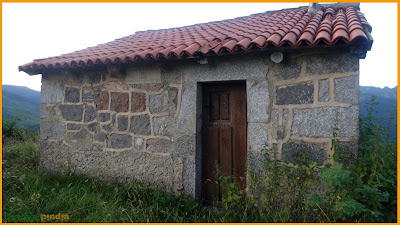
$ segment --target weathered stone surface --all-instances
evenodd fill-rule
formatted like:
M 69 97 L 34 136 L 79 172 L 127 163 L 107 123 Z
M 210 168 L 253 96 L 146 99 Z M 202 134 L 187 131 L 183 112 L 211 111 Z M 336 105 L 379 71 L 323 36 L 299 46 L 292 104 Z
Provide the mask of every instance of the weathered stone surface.
M 102 74 L 100 73 L 96 73 L 89 75 L 89 81 L 94 84 L 99 83 L 100 83 L 100 82 L 102 78 Z
M 87 89 L 83 89 L 82 94 L 82 102 L 87 103 L 93 103 L 94 101 L 94 95 L 92 91 Z
M 332 137 L 334 130 L 335 125 L 338 129 L 337 134 L 341 137 L 346 137 L 358 136 L 358 110 L 356 106 L 353 106 L 348 108 L 343 108 L 325 107 L 309 109 L 294 109 L 294 112 L 292 128 L 292 134 L 297 134 L 301 136 L 312 137 Z
M 359 76 L 349 76 L 351 77 L 337 78 L 335 80 L 335 100 L 339 102 L 353 104 L 359 104 Z
M 98 123 L 92 123 L 87 126 L 89 131 L 90 131 L 94 132 L 99 130 L 99 128 L 97 124 Z
M 91 136 L 90 133 L 89 134 L 86 130 L 82 130 L 79 132 L 74 134 L 72 137 L 73 140 L 82 140 L 87 139 L 88 136 Z
M 277 139 L 279 140 L 283 140 L 285 137 L 285 131 L 283 130 L 277 130 L 277 134 L 275 135 L 277 135 Z
M 79 103 L 80 101 L 80 90 L 78 88 L 74 88 L 68 87 L 65 90 L 65 102 L 74 103 Z
M 174 66 L 176 67 L 163 67 L 161 71 L 162 75 L 162 82 L 166 85 L 173 83 L 175 84 L 180 83 L 181 79 L 181 68 L 178 66 Z
M 108 74 L 110 78 L 115 78 L 119 79 L 123 78 L 124 74 L 123 73 L 122 75 L 121 68 L 117 66 L 108 66 L 107 68 Z
M 278 87 L 276 90 L 276 104 L 278 105 L 299 104 L 309 104 L 313 103 L 313 99 L 314 85 L 312 84 L 298 84 L 296 85 L 286 86 L 282 87 Z
M 315 74 L 326 74 L 335 73 L 354 72 L 359 70 L 359 60 L 357 55 L 347 54 L 319 54 L 317 55 L 309 56 L 307 64 L 306 73 L 314 75 Z
M 175 108 L 177 106 L 178 102 L 178 90 L 179 92 L 178 88 L 174 87 L 171 87 L 168 91 L 169 100 L 170 99 L 172 99 L 172 103 L 175 104 Z
M 63 98 L 63 90 L 60 86 L 52 85 L 42 85 L 41 88 L 41 103 L 58 103 L 62 102 Z
M 74 83 L 78 84 L 82 84 L 84 81 L 84 74 L 80 72 L 76 72 L 78 71 L 75 72 L 71 74 L 70 74 L 72 79 Z
M 89 122 L 93 121 L 96 117 L 96 111 L 94 107 L 92 106 L 85 106 L 84 122 Z
M 66 127 L 64 123 L 57 121 L 48 121 L 42 120 L 40 123 L 40 135 L 41 139 L 46 140 L 60 140 L 64 135 L 66 131 Z
M 67 126 L 67 130 L 80 130 L 81 129 L 81 125 L 79 124 L 68 123 Z
M 138 89 L 147 90 L 145 91 L 155 92 L 160 90 L 163 86 L 163 84 L 133 84 L 132 87 Z
M 192 135 L 185 135 L 178 138 L 177 137 L 176 144 L 176 155 L 183 156 L 192 156 L 195 154 L 196 148 L 196 136 Z
M 110 110 L 112 110 L 116 112 L 128 112 L 129 108 L 129 93 L 119 92 L 112 92 L 111 95 L 111 103 Z
M 102 128 L 103 130 L 110 133 L 111 131 L 112 133 L 112 128 L 110 124 L 106 124 L 108 125 L 103 125 Z
M 112 134 L 107 141 L 107 147 L 110 148 L 119 149 L 126 148 L 130 148 L 132 144 L 132 136 L 128 135 L 116 134 Z
M 297 60 L 286 57 L 285 57 L 283 61 L 281 63 L 281 72 L 279 75 L 285 80 L 297 78 L 300 76 L 301 69 L 302 65 L 298 64 Z
M 160 94 L 156 95 L 150 95 L 149 98 L 149 109 L 151 113 L 156 113 L 167 112 L 168 108 L 168 100 L 166 94 Z
M 81 105 L 60 105 L 59 108 L 61 112 L 62 117 L 67 121 L 82 121 L 83 113 L 83 106 Z
M 184 116 L 191 116 L 195 117 L 196 113 L 196 109 L 197 89 L 197 84 L 195 83 L 189 83 L 184 85 L 183 84 L 180 110 L 180 114 Z
M 41 104 L 40 107 L 40 119 L 46 119 L 49 115 L 49 111 L 47 109 L 46 104 Z
M 163 139 L 157 138 L 151 138 L 153 139 L 148 139 L 146 143 L 146 148 L 148 151 L 161 153 L 165 153 L 169 152 L 169 149 L 171 145 L 171 141 Z
M 338 144 L 335 149 L 335 153 L 337 157 L 337 161 L 340 163 L 347 164 L 353 164 L 355 163 L 358 156 L 358 145 L 357 141 L 346 142 L 340 141 L 336 144 Z
M 134 141 L 134 145 L 137 150 L 143 150 L 144 146 L 144 139 L 142 138 L 135 138 Z
M 104 142 L 106 140 L 107 136 L 107 134 L 103 132 L 98 132 L 100 133 L 95 133 L 94 136 L 94 140 L 100 142 Z
M 175 124 L 172 117 L 168 116 L 164 116 L 162 117 L 153 117 L 153 125 L 154 135 L 159 136 L 169 136 L 173 135 L 173 130 Z
M 112 116 L 111 123 L 113 126 L 116 124 L 116 116 L 114 113 Z
M 181 117 L 177 118 L 177 127 L 176 132 L 179 134 L 196 134 L 196 118 L 188 117 Z
M 254 149 L 251 149 L 253 150 L 248 152 L 247 166 L 247 170 L 249 171 L 253 171 L 256 175 L 260 176 L 263 170 L 264 155 L 263 154 L 261 151 L 254 151 Z M 251 178 L 250 177 L 247 173 L 247 179 Z
M 268 110 L 270 102 L 268 89 L 268 85 L 267 81 L 263 81 L 258 83 L 251 81 L 247 80 L 247 114 L 248 122 L 267 122 L 268 120 Z
M 99 98 L 96 107 L 97 105 L 97 110 L 108 110 L 109 108 L 109 95 L 108 91 L 104 91 L 100 92 Z
M 63 143 L 62 145 L 62 141 L 52 141 L 50 142 L 46 140 L 41 140 L 40 143 L 40 163 L 41 169 L 42 169 L 53 172 L 61 173 L 61 174 L 69 172 L 69 160 L 71 156 L 71 149 L 67 148 Z
M 242 57 L 231 57 L 229 58 L 222 59 L 218 59 L 217 58 L 218 62 L 211 62 L 205 65 L 201 65 L 197 63 L 193 64 L 186 64 L 184 68 L 184 78 L 185 82 L 210 81 L 220 81 L 237 80 L 241 80 L 265 78 L 267 67 L 263 61 L 260 57 L 248 58 L 244 61 Z
M 146 94 L 142 92 L 132 92 L 131 109 L 132 112 L 142 112 L 146 111 Z
M 134 134 L 145 135 L 150 135 L 151 133 L 150 122 L 150 118 L 148 114 L 144 114 L 142 115 L 132 116 L 131 118 L 130 131 L 134 133 Z
M 303 109 L 294 109 L 293 113 L 292 134 L 297 134 L 301 136 L 314 137 L 331 137 L 333 133 L 333 130 L 337 113 L 337 109 L 332 107 L 321 107 L 323 108 Z
M 337 111 L 337 125 L 338 129 L 337 133 L 339 137 L 358 137 L 359 133 L 358 134 L 359 120 L 359 110 L 358 105 L 357 105 L 346 108 L 338 108 Z
M 128 116 L 123 115 L 119 115 L 121 116 L 118 116 L 118 131 L 126 131 L 128 127 Z
M 297 164 L 308 165 L 313 162 L 315 162 L 319 165 L 322 165 L 323 163 L 327 158 L 327 153 L 325 149 L 320 146 L 316 144 L 302 143 L 303 144 L 289 143 L 285 143 L 282 147 L 282 160 L 287 162 L 291 162 Z
M 93 151 L 103 151 L 103 146 L 99 145 L 93 145 Z
M 273 112 L 271 114 L 272 122 L 277 123 L 279 122 L 279 111 L 275 109 L 271 111 Z
M 320 80 L 319 83 L 318 100 L 320 102 L 326 102 L 330 100 L 330 95 L 329 80 L 325 79 L 324 80 Z
M 264 145 L 268 143 L 268 129 L 266 124 L 262 123 L 248 123 L 248 146 L 254 151 L 259 151 L 264 148 Z
M 178 193 L 182 192 L 183 180 L 183 162 L 182 158 L 165 155 L 160 155 L 150 154 L 146 152 L 128 151 L 115 152 L 105 151 L 81 151 L 79 152 L 74 152 L 71 157 L 68 158 L 71 163 L 70 167 L 71 167 L 75 173 L 84 174 L 101 179 L 111 179 L 120 182 L 129 183 L 139 180 L 142 182 L 147 183 L 153 186 L 162 188 L 167 191 L 178 194 Z
M 98 120 L 101 122 L 105 122 L 110 121 L 111 117 L 110 113 L 98 113 Z
M 191 157 L 185 157 L 184 165 L 185 165 L 184 169 L 185 171 L 184 190 L 186 195 L 193 197 L 193 198 L 197 196 L 195 195 L 196 191 L 196 179 L 198 176 L 196 165 L 195 157 L 193 156 L 189 156 Z
M 288 109 L 284 109 L 283 112 L 283 123 L 287 123 L 289 118 L 289 110 Z
M 68 148 L 72 151 L 87 151 L 87 150 L 91 151 L 93 148 L 93 135 L 89 133 L 89 132 L 85 130 L 82 130 L 78 132 L 72 132 L 66 133 L 63 140 Z
M 168 101 L 169 111 L 171 115 L 175 114 L 176 112 L 177 107 L 178 103 L 178 95 L 179 89 L 175 87 L 170 87 L 168 90 Z

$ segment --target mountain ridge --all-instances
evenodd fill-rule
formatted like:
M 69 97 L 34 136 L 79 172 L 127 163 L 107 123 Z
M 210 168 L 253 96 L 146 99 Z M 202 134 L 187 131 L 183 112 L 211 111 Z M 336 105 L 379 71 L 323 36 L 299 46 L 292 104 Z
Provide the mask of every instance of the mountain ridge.
M 40 92 L 31 89 L 23 86 L 6 85 L 2 85 L 2 119 L 10 119 L 15 116 L 20 115 L 22 120 L 22 125 L 33 130 L 39 130 L 40 126 Z

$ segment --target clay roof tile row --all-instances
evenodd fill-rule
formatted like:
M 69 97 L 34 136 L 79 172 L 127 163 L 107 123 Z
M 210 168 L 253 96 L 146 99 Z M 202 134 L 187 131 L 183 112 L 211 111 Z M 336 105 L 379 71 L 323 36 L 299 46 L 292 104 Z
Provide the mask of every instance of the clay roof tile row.
M 294 47 L 305 45 L 313 46 L 320 45 L 334 45 L 339 42 L 349 44 L 357 41 L 371 44 L 372 40 L 368 38 L 367 32 L 372 30 L 364 16 L 354 5 L 341 5 L 336 6 L 332 5 L 323 7 L 313 15 L 309 14 L 306 7 L 261 13 L 229 20 L 199 24 L 184 27 L 151 31 L 143 31 L 103 44 L 70 53 L 44 59 L 39 59 L 19 67 L 19 71 L 24 71 L 30 74 L 37 74 L 53 68 L 82 67 L 103 64 L 114 64 L 132 62 L 139 60 L 157 60 L 212 54 L 220 54 L 225 52 L 246 51 L 257 48 L 289 46 Z

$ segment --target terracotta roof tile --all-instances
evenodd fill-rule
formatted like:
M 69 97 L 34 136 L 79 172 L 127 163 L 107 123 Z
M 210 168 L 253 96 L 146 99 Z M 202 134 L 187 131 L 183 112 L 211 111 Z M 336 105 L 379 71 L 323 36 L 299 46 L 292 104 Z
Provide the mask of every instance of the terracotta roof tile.
M 30 63 L 20 66 L 18 70 L 33 74 L 38 74 L 50 69 L 58 68 L 81 67 L 105 64 L 127 63 L 139 60 L 155 60 L 179 58 L 191 56 L 198 56 L 204 54 L 219 54 L 228 52 L 243 51 L 260 48 L 287 46 L 296 47 L 302 45 L 334 45 L 339 42 L 346 43 L 362 42 L 371 45 L 372 41 L 366 32 L 371 32 L 372 28 L 368 23 L 364 16 L 354 4 L 332 4 L 328 5 L 321 5 L 321 9 L 313 15 L 308 14 L 306 7 L 267 12 L 238 18 L 183 27 L 151 31 L 143 31 L 103 44 L 59 56 L 42 59 L 37 59 Z

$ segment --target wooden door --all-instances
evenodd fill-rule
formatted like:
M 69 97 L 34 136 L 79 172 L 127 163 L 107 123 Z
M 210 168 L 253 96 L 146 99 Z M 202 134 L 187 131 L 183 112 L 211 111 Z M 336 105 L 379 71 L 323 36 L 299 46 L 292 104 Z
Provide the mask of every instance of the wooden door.
M 228 176 L 234 174 L 243 189 L 246 187 L 246 167 L 245 169 L 247 146 L 247 121 L 246 114 L 247 110 L 246 103 L 246 87 L 244 82 L 230 83 L 209 83 L 203 85 L 203 117 L 202 132 L 203 150 L 202 154 L 203 160 L 203 198 L 206 200 L 220 201 L 222 195 L 220 186 L 218 183 L 216 166 L 218 165 L 224 175 Z

